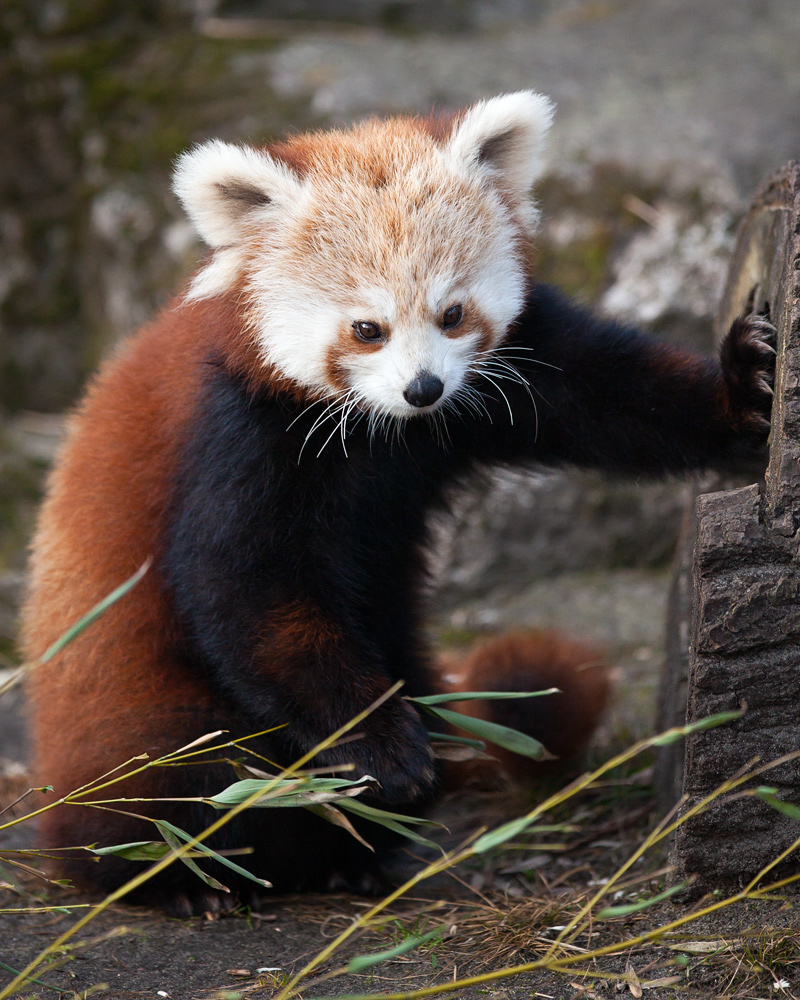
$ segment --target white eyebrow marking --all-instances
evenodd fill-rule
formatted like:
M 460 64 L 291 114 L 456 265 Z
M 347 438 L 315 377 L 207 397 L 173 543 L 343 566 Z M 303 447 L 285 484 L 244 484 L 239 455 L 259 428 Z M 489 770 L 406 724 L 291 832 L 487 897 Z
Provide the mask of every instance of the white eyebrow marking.
M 359 319 L 381 321 L 390 325 L 396 322 L 398 310 L 396 299 L 389 289 L 376 285 L 366 285 L 358 287 L 351 297 L 352 307 L 348 307 L 348 312 L 353 314 L 354 321 Z

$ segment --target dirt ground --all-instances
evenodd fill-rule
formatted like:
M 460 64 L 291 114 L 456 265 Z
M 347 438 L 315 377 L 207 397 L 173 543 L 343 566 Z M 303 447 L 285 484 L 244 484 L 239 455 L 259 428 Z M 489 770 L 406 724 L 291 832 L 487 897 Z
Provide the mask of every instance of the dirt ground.
M 273 899 L 264 913 L 176 921 L 142 908 L 114 905 L 80 934 L 68 961 L 59 968 L 43 966 L 19 995 L 30 999 L 57 996 L 86 997 L 95 989 L 112 998 L 167 997 L 177 1000 L 201 1000 L 273 997 L 281 986 L 374 901 L 348 895 L 312 896 Z M 526 896 L 509 895 L 508 890 L 467 888 L 475 873 L 458 872 L 450 884 L 428 887 L 393 907 L 383 928 L 360 934 L 333 960 L 324 964 L 301 992 L 308 996 L 337 996 L 418 990 L 538 959 L 587 891 L 589 865 L 597 849 L 568 856 L 569 869 L 553 876 L 549 893 L 540 882 L 528 883 Z M 592 962 L 579 962 L 575 973 L 555 974 L 542 970 L 466 988 L 460 995 L 467 997 L 552 998 L 639 996 L 638 982 L 654 1000 L 670 997 L 796 997 L 794 971 L 800 959 L 800 942 L 792 924 L 791 900 L 741 904 L 683 933 L 670 935 L 656 947 L 640 947 Z M 18 970 L 74 921 L 74 916 L 48 914 L 3 918 L 2 961 Z M 446 925 L 444 940 L 388 961 L 360 975 L 340 975 L 325 981 L 323 973 L 344 966 L 353 955 L 383 951 L 402 939 L 401 926 L 414 931 Z M 622 940 L 679 917 L 687 908 L 675 905 L 648 912 L 645 918 L 617 921 L 575 941 L 578 949 Z M 589 978 L 576 971 L 588 967 L 610 978 Z M 22 901 L 5 892 L 2 905 L 18 905 Z M 12 976 L 2 971 L 0 983 L 6 984 Z
M 405 993 L 538 960 L 587 899 L 628 860 L 655 824 L 648 782 L 653 771 L 644 759 L 635 770 L 612 777 L 547 817 L 567 830 L 522 834 L 509 844 L 418 885 L 316 969 L 303 986 L 302 995 L 339 997 L 377 993 Z M 175 1000 L 246 1000 L 270 997 L 377 900 L 351 894 L 270 897 L 261 910 L 179 920 L 142 907 L 113 904 L 76 935 L 51 966 L 44 963 L 18 995 L 27 998 L 108 996 L 112 998 L 165 997 Z M 639 913 L 592 921 L 561 953 L 576 957 L 575 970 L 558 973 L 541 970 L 466 987 L 460 996 L 568 1000 L 579 997 L 732 998 L 800 997 L 793 989 L 800 953 L 791 887 L 769 899 L 740 902 L 665 935 L 654 944 L 643 944 L 594 959 L 582 957 L 587 951 L 622 942 L 713 904 L 727 893 L 694 898 L 690 892 Z M 50 887 L 25 875 L 15 879 L 22 892 L 0 891 L 0 989 L 42 949 L 70 927 L 85 911 L 9 914 L 11 908 L 93 902 L 100 900 Z M 437 837 L 445 848 L 457 845 L 478 823 L 491 828 L 526 811 L 541 793 L 561 786 L 551 778 L 534 793 L 506 786 L 451 796 L 438 806 L 435 814 L 450 830 Z M 634 864 L 599 907 L 650 898 L 669 885 L 668 852 L 658 847 Z M 433 940 L 355 975 L 343 971 L 351 957 L 380 952 L 441 927 Z M 419 847 L 400 853 L 392 875 L 398 883 L 420 868 Z
M 174 921 L 138 908 L 116 907 L 93 924 L 91 938 L 123 929 L 120 934 L 79 953 L 61 970 L 40 972 L 41 982 L 82 998 L 97 984 L 109 984 L 100 995 L 116 999 L 163 996 L 178 1000 L 202 1000 L 273 997 L 281 984 L 311 958 L 368 903 L 352 895 L 278 900 L 262 918 L 233 917 L 216 920 Z M 798 996 L 790 987 L 775 989 L 775 983 L 796 981 L 786 964 L 757 972 L 741 963 L 734 944 L 746 931 L 757 943 L 765 925 L 780 926 L 782 903 L 742 908 L 688 936 L 692 945 L 709 947 L 708 953 L 692 954 L 685 969 L 675 959 L 684 955 L 669 946 L 639 948 L 625 956 L 605 960 L 596 967 L 611 977 L 593 980 L 582 976 L 538 971 L 462 990 L 461 997 L 553 998 L 637 996 L 635 981 L 624 976 L 630 967 L 641 982 L 678 978 L 674 985 L 644 989 L 655 1000 L 677 997 L 692 998 Z M 492 957 L 493 942 L 489 933 L 482 942 L 459 941 L 457 935 L 432 949 L 391 960 L 367 974 L 342 976 L 323 982 L 311 980 L 303 995 L 332 997 L 385 992 L 405 992 L 442 984 L 536 958 L 547 939 L 544 927 L 533 924 L 519 939 L 517 952 L 507 961 Z M 17 963 L 30 959 L 44 943 L 68 924 L 70 918 L 49 915 L 17 921 L 17 926 L 4 932 L 4 954 L 13 954 Z M 386 934 L 365 936 L 343 953 L 344 960 L 358 953 L 377 951 L 387 947 Z M 433 901 L 428 897 L 418 897 L 396 910 L 408 920 Z M 51 988 L 32 984 L 19 994 L 29 999 L 56 996 Z M 445 915 L 457 925 L 460 917 L 473 912 L 469 902 L 449 907 Z M 795 935 L 787 931 L 782 947 L 792 950 L 794 963 L 800 956 Z M 662 920 L 675 918 L 677 907 L 659 913 Z M 489 895 L 489 905 L 506 905 L 506 900 Z M 323 969 L 345 964 L 340 959 Z

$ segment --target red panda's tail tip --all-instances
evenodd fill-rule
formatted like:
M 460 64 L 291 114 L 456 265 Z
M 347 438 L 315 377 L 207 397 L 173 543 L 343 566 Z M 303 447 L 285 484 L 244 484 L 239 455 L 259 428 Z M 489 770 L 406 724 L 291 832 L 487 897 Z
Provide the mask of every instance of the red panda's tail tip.
M 600 646 L 558 632 L 518 630 L 489 639 L 471 650 L 460 663 L 446 662 L 446 680 L 451 691 L 536 691 L 558 688 L 557 692 L 537 698 L 465 701 L 457 706 L 459 711 L 519 730 L 539 740 L 551 754 L 561 761 L 575 756 L 586 746 L 608 703 L 611 691 L 611 666 Z M 541 773 L 542 767 L 519 755 L 492 746 L 491 751 L 514 777 L 523 778 Z

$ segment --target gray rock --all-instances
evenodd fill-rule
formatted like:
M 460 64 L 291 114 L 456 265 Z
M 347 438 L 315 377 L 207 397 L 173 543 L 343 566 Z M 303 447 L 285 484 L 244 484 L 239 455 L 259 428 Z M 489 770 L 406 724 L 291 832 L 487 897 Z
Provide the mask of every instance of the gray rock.
M 438 523 L 436 556 L 433 562 L 434 598 L 437 608 L 454 608 L 467 601 L 485 598 L 496 589 L 524 587 L 533 582 L 562 574 L 628 567 L 662 567 L 671 557 L 687 494 L 687 486 L 673 482 L 650 484 L 610 482 L 595 474 L 525 473 L 503 470 L 463 492 L 454 502 L 453 516 Z
M 662 0 L 652 4 L 611 3 L 600 6 L 589 2 L 528 7 L 531 17 L 494 25 L 492 31 L 405 38 L 373 33 L 358 38 L 304 37 L 279 49 L 269 60 L 271 82 L 279 94 L 308 100 L 318 113 L 344 120 L 378 112 L 425 110 L 436 102 L 452 108 L 498 92 L 529 86 L 553 96 L 559 106 L 549 161 L 551 172 L 576 173 L 595 162 L 609 160 L 644 175 L 660 178 L 676 190 L 712 193 L 725 201 L 746 194 L 762 174 L 792 154 L 800 127 L 800 75 L 796 56 L 800 42 L 800 13 L 794 0 L 768 0 L 755 6 L 747 0 L 719 0 L 698 4 L 690 0 Z

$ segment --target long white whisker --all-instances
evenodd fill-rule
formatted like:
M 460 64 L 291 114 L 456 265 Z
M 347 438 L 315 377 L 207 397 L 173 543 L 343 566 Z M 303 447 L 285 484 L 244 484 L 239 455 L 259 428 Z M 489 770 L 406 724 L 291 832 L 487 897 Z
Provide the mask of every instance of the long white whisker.
M 352 401 L 348 407 L 343 413 L 339 424 L 340 438 L 343 450 L 344 456 L 349 459 L 345 440 L 346 434 L 346 422 L 351 412 L 354 403 Z
M 333 428 L 320 449 L 316 457 L 319 458 L 327 445 L 337 432 L 339 429 L 339 420 L 335 420 Z M 340 406 L 330 415 L 333 417 L 344 412 L 348 403 L 348 399 L 346 395 L 344 400 L 340 402 Z
M 533 357 L 514 355 L 507 353 L 507 351 L 514 350 L 534 350 L 530 348 L 525 348 L 517 345 L 507 348 L 497 348 L 479 352 L 475 356 L 477 360 L 483 357 L 498 356 L 503 354 L 506 359 L 513 360 L 524 361 L 553 369 L 557 371 L 563 371 L 561 367 L 545 362 Z
M 356 408 L 361 397 L 353 388 L 349 394 L 352 398 L 349 403 L 340 423 L 340 432 L 342 445 L 345 457 L 349 457 L 346 446 L 345 438 L 347 431 L 346 425 L 354 408 Z M 356 420 L 353 425 L 353 429 L 357 424 L 362 413 L 359 413 Z
M 393 424 L 391 436 L 393 441 L 396 441 L 399 449 L 401 440 L 401 424 L 399 419 L 396 419 Z
M 465 402 L 470 401 L 476 408 L 476 416 L 480 417 L 481 410 L 485 414 L 490 423 L 493 423 L 491 415 L 484 401 L 482 393 L 474 386 L 464 381 L 456 396 L 463 394 Z M 473 375 L 474 369 L 471 373 Z
M 500 378 L 516 381 L 525 386 L 529 393 L 534 392 L 538 395 L 543 402 L 549 405 L 547 400 L 538 388 L 526 379 L 519 370 L 508 364 L 503 359 L 495 358 L 481 363 L 474 369 L 479 372 L 484 371 L 488 371 Z
M 374 412 L 370 411 L 368 415 L 368 437 L 370 450 L 370 454 L 372 454 L 372 448 L 375 434 L 376 424 L 376 418 Z
M 383 434 L 385 440 L 389 446 L 391 455 L 392 450 L 392 445 L 391 434 L 387 431 L 390 424 L 391 418 L 389 413 L 384 413 L 382 417 L 379 429 L 380 433 Z
M 431 423 L 430 425 L 437 443 L 440 448 L 444 448 L 444 444 L 439 425 L 440 410 L 437 410 L 430 414 Z
M 539 422 L 538 409 L 533 392 L 534 387 L 525 379 L 517 369 L 500 359 L 495 359 L 493 365 L 497 365 L 506 370 L 507 374 L 497 376 L 503 378 L 520 383 L 526 390 L 531 401 L 534 411 L 535 422 L 534 435 L 534 442 L 538 439 Z M 497 372 L 492 373 L 497 374 Z
M 323 412 L 317 416 L 317 418 L 307 434 L 306 439 L 307 441 L 314 432 L 327 418 L 333 409 L 341 402 L 338 396 L 333 400 L 332 400 Z
M 304 450 L 310 438 L 318 427 L 326 420 L 328 416 L 332 415 L 332 411 L 336 413 L 336 409 L 341 402 L 339 396 L 331 402 L 317 419 L 307 434 L 301 447 L 297 460 L 299 465 Z
M 321 402 L 324 402 L 324 397 L 314 401 L 302 409 L 298 415 L 290 422 L 286 428 L 287 433 L 294 425 L 294 424 Z
M 346 446 L 345 438 L 346 434 L 346 422 L 349 417 L 354 402 L 353 397 L 356 391 L 352 388 L 345 397 L 346 406 L 342 409 L 338 427 L 344 455 L 347 459 L 349 457 Z
M 469 396 L 465 391 L 464 393 L 463 387 L 458 390 L 447 400 L 445 405 L 451 409 L 455 414 L 460 415 L 459 403 L 463 403 L 470 413 L 477 417 L 480 417 L 480 411 L 473 400 Z
M 441 421 L 443 433 L 443 437 L 445 434 L 451 448 L 453 444 L 449 429 L 448 422 L 443 411 L 441 410 L 436 411 L 436 415 Z M 442 439 L 442 447 L 444 447 L 444 443 Z
M 494 367 L 498 367 L 503 371 L 507 373 L 506 377 L 516 381 L 525 386 L 530 395 L 533 387 L 520 371 L 513 366 L 509 364 L 504 360 L 499 358 L 490 363 Z
M 339 423 L 338 419 L 335 419 L 333 428 L 317 453 L 316 457 L 319 458 L 327 445 L 339 429 Z M 344 410 L 344 404 L 330 416 L 334 418 Z
M 497 363 L 493 364 L 487 364 L 481 367 L 480 371 L 486 373 L 490 373 L 499 379 L 511 381 L 521 385 L 526 388 L 529 394 L 531 393 L 531 385 L 515 369 L 501 366 Z
M 353 432 L 365 415 L 365 412 L 362 410 L 358 410 L 356 417 L 351 428 L 351 433 Z M 358 406 L 358 400 L 354 401 L 354 406 Z
M 512 426 L 514 422 L 512 408 L 506 395 L 497 383 L 490 376 L 483 372 L 483 377 L 492 384 L 493 384 L 505 401 L 507 406 L 510 418 L 510 422 Z

